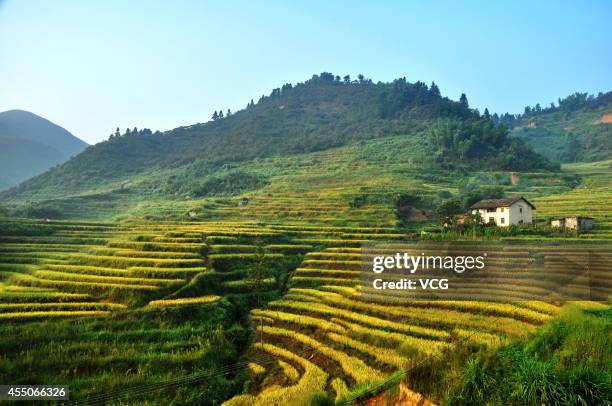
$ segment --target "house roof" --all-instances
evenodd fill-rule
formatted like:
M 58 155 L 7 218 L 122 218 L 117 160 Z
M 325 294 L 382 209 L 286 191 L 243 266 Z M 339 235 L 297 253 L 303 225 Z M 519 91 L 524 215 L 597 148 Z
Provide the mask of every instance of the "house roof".
M 533 210 L 536 207 L 526 199 L 522 197 L 513 197 L 515 198 L 493 199 L 485 199 L 478 202 L 472 205 L 469 209 L 490 209 L 500 207 L 508 207 L 517 202 L 521 200 L 525 201 Z

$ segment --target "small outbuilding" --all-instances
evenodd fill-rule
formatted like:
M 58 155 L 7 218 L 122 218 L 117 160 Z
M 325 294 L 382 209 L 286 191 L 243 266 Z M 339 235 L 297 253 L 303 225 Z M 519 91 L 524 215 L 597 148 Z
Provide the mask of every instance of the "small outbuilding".
M 560 231 L 575 231 L 582 232 L 590 230 L 593 228 L 593 218 L 584 216 L 573 216 L 569 217 L 561 218 L 551 220 L 551 228 L 556 229 Z

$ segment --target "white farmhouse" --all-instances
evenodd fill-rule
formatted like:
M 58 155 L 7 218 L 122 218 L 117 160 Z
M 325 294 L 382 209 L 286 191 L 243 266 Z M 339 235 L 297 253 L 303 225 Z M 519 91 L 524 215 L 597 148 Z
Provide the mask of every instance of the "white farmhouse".
M 532 224 L 534 218 L 535 206 L 523 197 L 514 197 L 516 198 L 496 199 L 487 199 L 479 201 L 470 207 L 470 212 L 473 214 L 479 213 L 483 222 L 490 224 L 494 224 L 500 227 L 505 227 L 514 224 Z

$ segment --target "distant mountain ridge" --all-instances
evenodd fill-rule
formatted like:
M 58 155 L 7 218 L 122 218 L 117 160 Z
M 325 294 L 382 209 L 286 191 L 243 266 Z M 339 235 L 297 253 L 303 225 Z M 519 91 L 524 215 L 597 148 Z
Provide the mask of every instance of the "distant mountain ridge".
M 16 185 L 22 181 L 39 174 L 81 152 L 89 145 L 66 130 L 48 120 L 30 112 L 19 110 L 10 110 L 0 113 L 0 190 Z

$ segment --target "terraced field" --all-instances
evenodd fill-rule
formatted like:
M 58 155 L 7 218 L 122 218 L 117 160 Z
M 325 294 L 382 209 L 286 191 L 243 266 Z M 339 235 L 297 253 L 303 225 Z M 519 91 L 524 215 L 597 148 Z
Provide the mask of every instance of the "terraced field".
M 256 357 L 272 352 L 299 371 L 309 369 L 327 371 L 325 382 L 308 379 L 306 371 L 300 380 L 287 381 L 283 368 L 272 367 L 252 390 L 250 395 L 242 395 L 228 403 L 234 405 L 269 404 L 278 391 L 268 392 L 268 382 L 287 382 L 284 390 L 291 393 L 292 404 L 309 403 L 304 394 L 325 390 L 339 401 L 348 395 L 348 388 L 368 388 L 386 380 L 396 372 L 404 370 L 425 357 L 440 356 L 459 342 L 476 345 L 495 346 L 514 338 L 527 336 L 552 317 L 559 311 L 559 306 L 538 301 L 516 301 L 509 303 L 469 301 L 406 301 L 394 304 L 372 302 L 362 295 L 359 278 L 361 253 L 359 248 L 352 248 L 350 242 L 344 247 L 328 248 L 320 252 L 309 253 L 292 278 L 292 287 L 282 299 L 270 302 L 266 308 L 251 312 L 258 339 L 251 351 Z
M 26 377 L 42 383 L 74 382 L 70 390 L 79 398 L 117 392 L 145 383 L 162 386 L 174 378 L 202 370 L 213 372 L 221 365 L 238 365 L 248 356 L 248 367 L 235 369 L 231 377 L 217 377 L 195 388 L 174 387 L 151 399 L 197 404 L 202 398 L 227 399 L 242 392 L 227 403 L 232 405 L 307 404 L 312 393 L 325 392 L 337 400 L 350 398 L 429 357 L 442 356 L 460 344 L 491 347 L 531 334 L 559 312 L 559 304 L 527 299 L 505 303 L 484 301 L 476 294 L 481 287 L 472 285 L 473 300 L 400 301 L 386 305 L 367 299 L 360 285 L 362 244 L 409 239 L 395 227 L 392 205 L 373 203 L 354 208 L 348 203 L 357 193 L 356 185 L 316 183 L 310 173 L 311 186 L 299 181 L 270 186 L 277 189 L 239 197 L 250 199 L 246 205 L 218 204 L 210 209 L 220 219 L 173 223 L 48 221 L 20 219 L 2 220 L 3 228 L 16 224 L 27 230 L 0 233 L 0 317 L 7 339 L 0 342 L 0 351 L 7 356 L 0 363 L 0 377 L 18 383 Z M 576 189 L 545 197 L 535 186 L 525 194 L 534 197 L 542 225 L 550 217 L 580 214 L 596 217 L 594 231 L 570 238 L 594 242 L 611 238 L 611 174 L 609 162 L 567 167 L 582 176 L 582 184 Z M 291 275 L 286 293 L 272 274 L 262 281 L 265 305 L 256 306 L 249 272 L 261 260 L 268 264 L 283 264 L 283 270 Z M 502 282 L 488 295 L 514 293 L 526 286 Z M 513 251 L 495 265 L 502 271 L 509 264 L 518 266 L 521 252 Z M 528 286 L 530 293 L 542 293 L 547 285 Z M 37 366 L 36 357 L 47 365 L 45 374 Z M 184 211 L 187 206 L 177 208 L 166 202 L 168 210 Z M 65 359 L 74 359 L 75 367 L 66 368 Z

